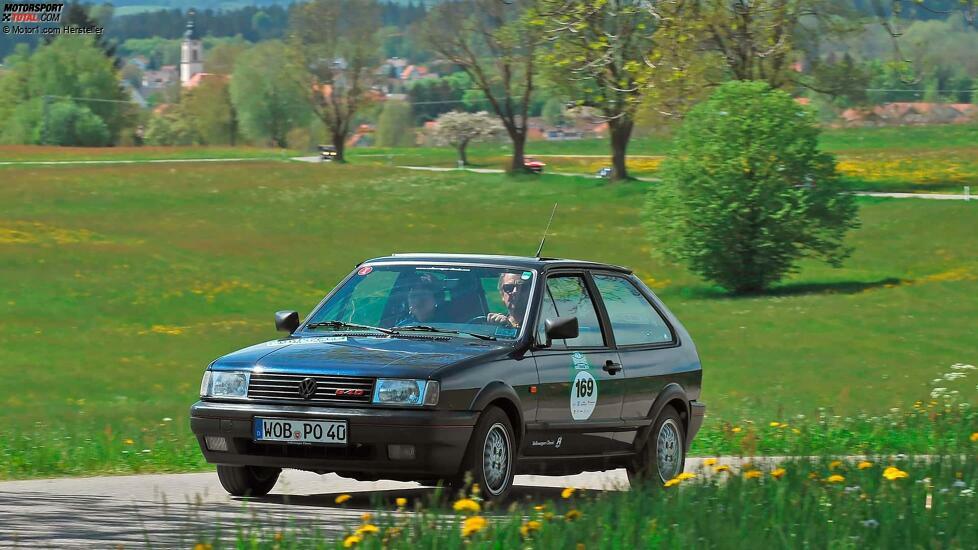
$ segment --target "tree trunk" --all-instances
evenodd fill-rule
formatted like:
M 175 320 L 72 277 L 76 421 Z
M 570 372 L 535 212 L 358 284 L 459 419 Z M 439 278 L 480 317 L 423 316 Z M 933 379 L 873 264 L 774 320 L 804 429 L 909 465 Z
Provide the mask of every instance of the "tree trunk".
M 610 178 L 613 182 L 627 179 L 626 157 L 627 147 L 633 127 L 633 122 L 630 116 L 624 115 L 609 121 L 609 126 L 611 143 L 612 161 L 612 170 Z
M 332 143 L 336 150 L 336 156 L 333 162 L 346 163 L 344 154 L 345 148 L 345 137 L 342 133 L 332 132 Z
M 511 140 L 513 145 L 513 149 L 512 160 L 509 172 L 515 174 L 524 172 L 526 169 L 524 165 L 525 157 L 525 151 L 526 133 L 524 132 L 515 131 L 510 133 Z
M 467 149 L 468 140 L 462 140 L 458 145 L 457 149 L 458 151 L 458 159 L 462 167 L 468 165 L 467 158 L 466 147 Z

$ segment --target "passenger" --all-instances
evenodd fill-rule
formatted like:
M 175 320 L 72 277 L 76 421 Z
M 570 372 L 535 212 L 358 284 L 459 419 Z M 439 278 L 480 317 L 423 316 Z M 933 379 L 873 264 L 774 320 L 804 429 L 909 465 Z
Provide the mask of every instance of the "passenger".
M 431 323 L 434 319 L 438 310 L 436 294 L 439 290 L 438 285 L 430 275 L 426 274 L 420 276 L 410 289 L 408 293 L 408 315 L 397 323 L 396 326 L 402 326 Z
M 524 317 L 529 297 L 529 283 L 518 273 L 503 273 L 499 278 L 497 286 L 502 300 L 507 309 L 507 314 L 495 313 L 490 313 L 486 316 L 488 324 L 496 324 L 516 328 L 520 327 Z

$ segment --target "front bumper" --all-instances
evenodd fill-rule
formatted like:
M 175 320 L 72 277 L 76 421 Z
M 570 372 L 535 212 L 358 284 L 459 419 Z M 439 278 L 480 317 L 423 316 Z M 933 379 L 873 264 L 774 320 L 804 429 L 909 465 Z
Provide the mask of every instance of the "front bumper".
M 464 454 L 479 413 L 467 411 L 418 410 L 306 406 L 284 404 L 199 401 L 191 407 L 191 426 L 206 460 L 213 464 L 262 466 L 344 473 L 363 479 L 382 477 L 394 479 L 418 479 L 428 477 L 449 477 L 459 473 Z M 347 420 L 347 446 L 253 442 L 252 433 L 254 417 Z M 388 444 L 415 444 L 416 454 L 412 460 L 391 460 L 388 455 Z M 229 439 L 228 452 L 210 451 L 205 445 L 204 436 L 223 436 Z

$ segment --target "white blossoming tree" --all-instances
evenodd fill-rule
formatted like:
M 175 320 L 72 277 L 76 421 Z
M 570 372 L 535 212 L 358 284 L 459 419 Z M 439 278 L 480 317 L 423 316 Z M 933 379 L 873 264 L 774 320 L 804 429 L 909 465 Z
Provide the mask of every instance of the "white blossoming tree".
M 459 160 L 462 166 L 467 164 L 466 148 L 470 142 L 497 138 L 503 134 L 504 129 L 496 117 L 490 115 L 484 111 L 473 113 L 453 111 L 440 115 L 436 120 L 436 125 L 432 137 L 438 145 L 452 145 L 458 152 Z

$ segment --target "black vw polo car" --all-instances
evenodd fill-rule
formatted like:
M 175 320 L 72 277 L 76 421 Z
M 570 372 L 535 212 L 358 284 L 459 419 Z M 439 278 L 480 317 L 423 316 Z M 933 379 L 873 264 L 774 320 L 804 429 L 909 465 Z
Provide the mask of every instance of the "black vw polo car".
M 565 474 L 626 467 L 630 478 L 646 476 L 665 481 L 682 472 L 686 451 L 702 423 L 705 407 L 700 401 L 701 364 L 689 333 L 663 303 L 627 268 L 577 260 L 479 255 L 397 254 L 360 263 L 302 322 L 295 311 L 276 312 L 276 327 L 289 335 L 231 353 L 212 362 L 203 375 L 199 401 L 191 407 L 191 425 L 206 459 L 216 465 L 221 483 L 231 495 L 267 495 L 283 467 L 336 474 L 362 480 L 397 479 L 458 484 L 469 471 L 488 499 L 505 497 L 516 473 Z

